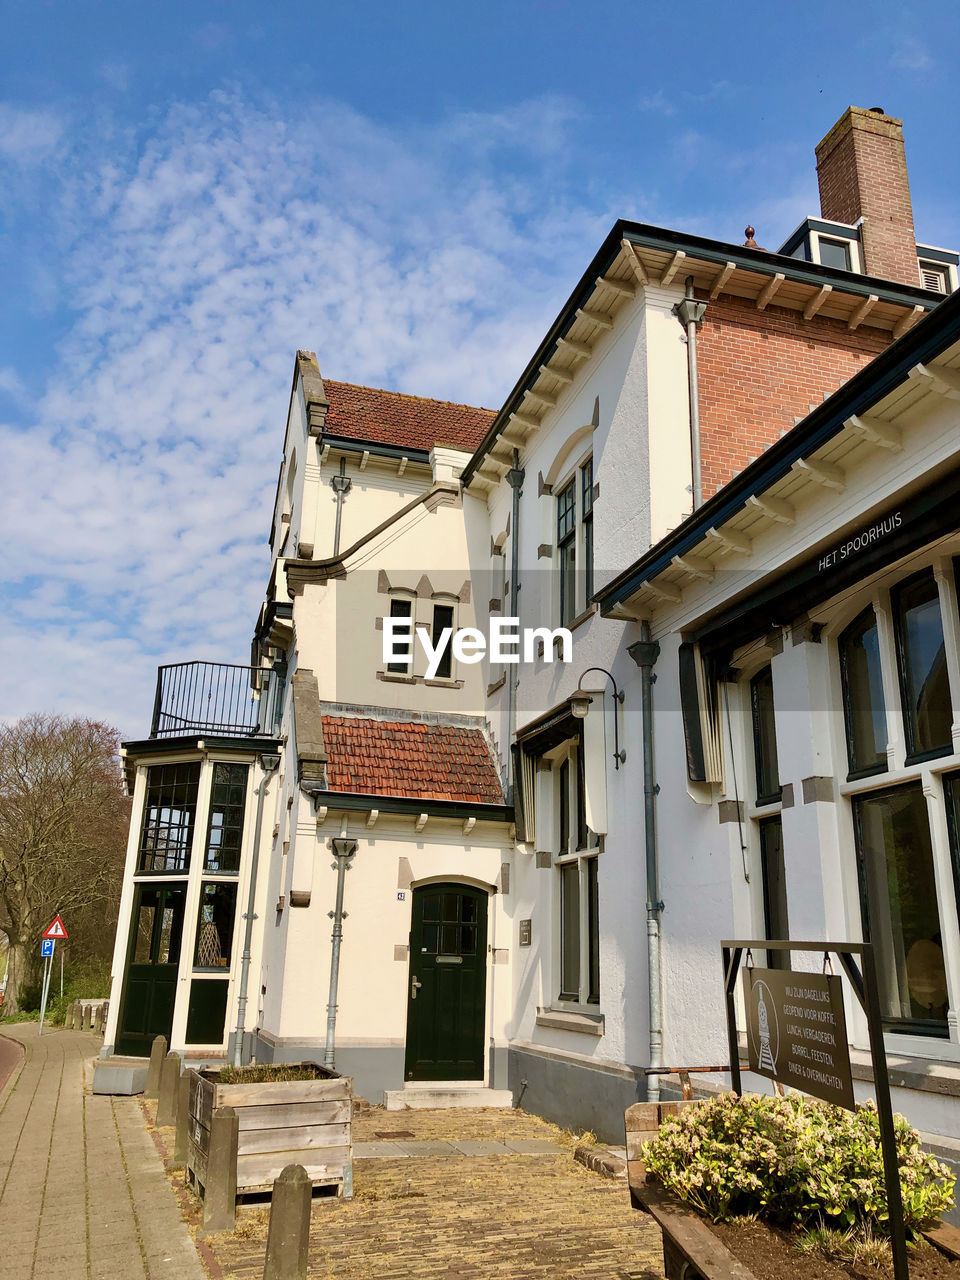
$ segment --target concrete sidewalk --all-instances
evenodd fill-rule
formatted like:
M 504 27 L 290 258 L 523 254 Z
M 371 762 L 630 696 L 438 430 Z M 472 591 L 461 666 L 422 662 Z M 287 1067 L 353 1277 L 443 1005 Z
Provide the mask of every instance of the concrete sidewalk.
M 50 1276 L 70 1280 L 206 1280 L 206 1274 L 135 1099 L 94 1096 L 89 1093 L 90 1063 L 100 1048 L 100 1038 L 84 1032 L 46 1030 L 41 1038 L 35 1023 L 4 1026 L 2 1034 L 25 1047 L 25 1059 L 0 1098 L 0 1269 L 4 1280 L 36 1280 Z

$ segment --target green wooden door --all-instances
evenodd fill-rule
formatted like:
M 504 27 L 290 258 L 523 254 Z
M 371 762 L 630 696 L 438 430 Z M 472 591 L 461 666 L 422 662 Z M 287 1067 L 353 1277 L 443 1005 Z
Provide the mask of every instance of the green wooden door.
M 172 1026 L 182 939 L 186 886 L 183 882 L 169 885 L 138 885 L 135 896 L 128 963 L 120 1014 L 116 1051 L 120 1055 L 149 1056 L 153 1039 L 160 1034 L 170 1039 Z
M 464 885 L 444 884 L 419 887 L 413 895 L 405 1072 L 406 1080 L 482 1080 L 484 1076 L 485 1011 L 487 951 L 487 892 Z

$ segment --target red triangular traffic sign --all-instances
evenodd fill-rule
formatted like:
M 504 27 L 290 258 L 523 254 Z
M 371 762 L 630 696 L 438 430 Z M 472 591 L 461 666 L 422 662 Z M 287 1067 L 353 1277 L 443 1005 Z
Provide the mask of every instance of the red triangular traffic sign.
M 68 935 L 59 913 L 41 936 L 45 939 L 67 939 Z

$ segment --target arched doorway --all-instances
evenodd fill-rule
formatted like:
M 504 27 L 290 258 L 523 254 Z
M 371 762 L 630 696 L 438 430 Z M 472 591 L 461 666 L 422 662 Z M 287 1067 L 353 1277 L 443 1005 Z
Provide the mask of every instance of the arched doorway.
M 488 893 L 484 890 L 464 884 L 443 883 L 419 886 L 413 890 L 405 1068 L 405 1080 L 484 1080 Z

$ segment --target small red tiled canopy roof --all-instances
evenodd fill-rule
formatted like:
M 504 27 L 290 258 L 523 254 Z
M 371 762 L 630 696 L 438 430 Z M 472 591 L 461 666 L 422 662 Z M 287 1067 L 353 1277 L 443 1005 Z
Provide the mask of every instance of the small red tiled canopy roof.
M 324 379 L 323 384 L 329 403 L 325 424 L 325 431 L 335 436 L 428 451 L 435 444 L 444 444 L 472 453 L 482 441 L 495 415 L 494 411 Z
M 324 746 L 328 756 L 327 787 L 333 791 L 502 805 L 504 801 L 494 761 L 482 730 L 410 721 L 386 721 L 370 718 L 323 715 Z

